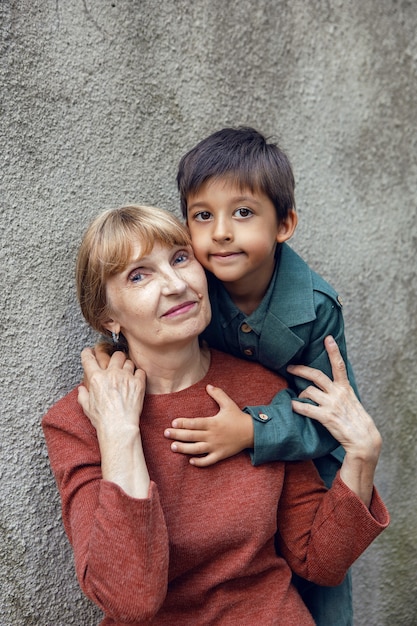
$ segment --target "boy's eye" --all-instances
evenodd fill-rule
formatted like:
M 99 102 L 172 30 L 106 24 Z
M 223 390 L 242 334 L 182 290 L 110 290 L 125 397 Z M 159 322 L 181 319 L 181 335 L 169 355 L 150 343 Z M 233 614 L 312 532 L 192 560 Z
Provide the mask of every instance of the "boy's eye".
M 197 221 L 206 221 L 210 219 L 211 217 L 211 213 L 208 211 L 202 211 L 195 214 L 193 219 Z
M 236 217 L 245 218 L 252 216 L 253 214 L 252 210 L 246 207 L 240 207 L 235 212 Z

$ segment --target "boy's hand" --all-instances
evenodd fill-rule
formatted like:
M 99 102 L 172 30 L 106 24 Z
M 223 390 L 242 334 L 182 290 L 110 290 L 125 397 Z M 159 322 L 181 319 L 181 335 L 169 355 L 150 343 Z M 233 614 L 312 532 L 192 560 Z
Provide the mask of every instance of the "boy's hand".
M 200 467 L 206 467 L 236 454 L 247 448 L 253 447 L 253 440 L 254 436 L 252 419 L 250 415 L 241 411 L 234 401 L 222 390 L 207 384 L 206 391 L 217 402 L 220 408 L 219 412 L 215 416 L 200 418 L 185 418 L 173 420 L 172 427 L 164 431 L 164 436 L 175 441 L 171 444 L 172 451 L 192 455 L 206 455 L 201 457 L 191 457 L 190 464 Z

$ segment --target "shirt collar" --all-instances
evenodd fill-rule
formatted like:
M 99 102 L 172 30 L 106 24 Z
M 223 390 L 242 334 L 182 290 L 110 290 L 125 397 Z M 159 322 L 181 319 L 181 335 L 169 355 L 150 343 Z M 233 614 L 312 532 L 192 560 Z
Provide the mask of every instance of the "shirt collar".
M 277 251 L 274 271 L 267 290 L 258 307 L 249 315 L 245 315 L 233 302 L 230 296 L 222 283 L 218 282 L 219 293 L 221 294 L 218 302 L 223 326 L 231 324 L 237 318 L 241 321 L 245 321 L 252 329 L 256 334 L 260 335 L 264 321 L 270 307 L 271 300 L 275 291 L 278 273 L 278 269 L 280 261 L 280 248 Z

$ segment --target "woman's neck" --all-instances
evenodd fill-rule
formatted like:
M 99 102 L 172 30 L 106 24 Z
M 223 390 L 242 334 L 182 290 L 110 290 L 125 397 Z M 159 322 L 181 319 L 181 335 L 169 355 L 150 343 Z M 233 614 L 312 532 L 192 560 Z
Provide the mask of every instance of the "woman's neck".
M 210 351 L 206 348 L 201 348 L 197 340 L 183 348 L 176 346 L 170 348 L 166 346 L 160 352 L 153 347 L 148 353 L 142 348 L 136 351 L 132 350 L 129 356 L 138 368 L 143 369 L 146 373 L 146 394 L 164 394 L 173 393 L 189 387 L 201 380 L 207 373 L 210 363 Z

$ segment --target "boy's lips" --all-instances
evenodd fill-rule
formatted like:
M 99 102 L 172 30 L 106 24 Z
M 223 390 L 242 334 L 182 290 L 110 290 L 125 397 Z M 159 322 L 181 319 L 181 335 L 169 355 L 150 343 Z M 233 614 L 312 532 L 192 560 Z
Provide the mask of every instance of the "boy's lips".
M 225 252 L 220 252 L 210 253 L 210 258 L 219 262 L 226 262 L 231 261 L 237 258 L 243 254 L 243 252 L 239 251 L 240 252 L 228 251 L 223 251 Z

